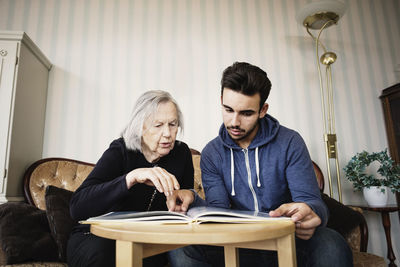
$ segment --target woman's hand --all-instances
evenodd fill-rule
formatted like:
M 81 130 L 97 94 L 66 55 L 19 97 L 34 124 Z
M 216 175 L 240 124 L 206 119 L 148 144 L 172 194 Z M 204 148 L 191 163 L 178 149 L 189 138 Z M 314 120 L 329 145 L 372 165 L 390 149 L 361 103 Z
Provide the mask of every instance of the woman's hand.
M 195 199 L 194 192 L 190 191 L 192 190 L 182 189 L 183 190 L 178 190 L 173 192 L 173 194 L 168 197 L 166 203 L 169 211 L 181 212 L 185 212 L 188 210 L 189 206 L 194 200 Z
M 165 194 L 165 196 L 173 195 L 172 194 L 174 190 L 179 190 L 180 186 L 175 176 L 171 174 L 164 169 L 160 167 L 155 167 L 151 168 L 141 168 L 135 169 L 130 172 L 126 175 L 126 181 L 128 190 L 134 185 L 138 183 L 143 183 L 150 186 L 155 186 L 158 191 Z

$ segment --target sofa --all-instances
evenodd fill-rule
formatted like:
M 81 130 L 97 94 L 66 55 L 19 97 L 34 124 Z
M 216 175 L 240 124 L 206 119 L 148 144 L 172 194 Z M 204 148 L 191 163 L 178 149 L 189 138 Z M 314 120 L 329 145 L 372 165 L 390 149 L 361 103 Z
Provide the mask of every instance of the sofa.
M 66 246 L 69 234 L 75 223 L 69 216 L 69 200 L 73 191 L 77 189 L 93 168 L 95 164 L 64 158 L 45 158 L 33 163 L 25 172 L 23 186 L 25 203 L 7 203 L 0 205 L 0 267 L 68 267 L 65 262 L 66 254 Z M 328 227 L 332 227 L 344 236 L 353 250 L 354 266 L 359 267 L 374 266 L 378 267 L 386 265 L 383 258 L 366 252 L 368 240 L 368 228 L 360 209 L 356 211 L 338 202 L 322 193 L 323 198 L 329 209 L 331 215 L 328 222 Z M 204 199 L 204 193 L 202 189 L 200 165 L 200 153 L 191 148 L 195 173 L 194 178 L 194 189 Z M 323 191 L 324 181 L 322 173 L 317 164 L 313 164 L 321 191 Z

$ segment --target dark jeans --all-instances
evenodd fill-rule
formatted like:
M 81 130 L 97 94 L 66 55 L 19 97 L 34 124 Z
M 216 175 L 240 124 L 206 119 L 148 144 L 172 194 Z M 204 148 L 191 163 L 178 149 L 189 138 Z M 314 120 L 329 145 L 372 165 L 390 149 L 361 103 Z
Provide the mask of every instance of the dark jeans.
M 69 267 L 111 267 L 115 266 L 115 242 L 114 240 L 102 238 L 89 233 L 79 232 L 75 232 L 69 238 L 67 250 L 67 262 Z M 167 254 L 163 253 L 158 255 L 146 258 L 143 261 L 143 267 L 163 267 L 168 263 Z
M 296 249 L 297 265 L 300 267 L 348 267 L 353 266 L 352 252 L 347 243 L 341 235 L 333 230 L 325 227 L 319 227 L 315 232 L 313 236 L 310 240 L 303 240 L 296 238 Z M 211 267 L 224 266 L 224 258 L 223 247 L 194 245 L 196 246 L 189 246 L 179 249 L 170 252 L 170 259 L 172 267 Z M 277 255 L 276 251 L 271 251 L 248 249 L 239 249 L 239 258 L 240 266 L 262 267 L 271 266 L 278 266 Z

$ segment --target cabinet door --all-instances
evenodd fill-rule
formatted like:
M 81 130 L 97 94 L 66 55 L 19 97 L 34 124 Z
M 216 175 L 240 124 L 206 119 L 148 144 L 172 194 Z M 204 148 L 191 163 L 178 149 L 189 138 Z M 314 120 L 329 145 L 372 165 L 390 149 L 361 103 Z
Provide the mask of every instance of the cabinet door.
M 386 130 L 388 141 L 390 155 L 396 163 L 400 163 L 400 83 L 399 83 L 383 90 L 380 97 L 382 104 L 385 121 Z
M 6 184 L 5 183 L 7 175 L 6 171 L 8 163 L 7 159 L 8 155 L 9 134 L 11 133 L 10 129 L 12 121 L 14 94 L 14 84 L 16 68 L 17 50 L 18 43 L 14 42 L 0 41 L 0 194 L 4 193 Z

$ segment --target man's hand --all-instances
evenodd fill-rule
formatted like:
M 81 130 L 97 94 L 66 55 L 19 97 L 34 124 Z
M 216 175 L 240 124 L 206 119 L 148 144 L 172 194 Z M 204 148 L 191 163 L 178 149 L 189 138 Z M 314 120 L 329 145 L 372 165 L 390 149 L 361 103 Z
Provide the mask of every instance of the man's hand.
M 184 189 L 182 190 L 177 190 L 173 191 L 172 195 L 168 196 L 167 195 L 167 199 L 166 203 L 169 211 L 182 212 L 186 212 L 188 209 L 189 205 L 193 202 L 195 197 L 193 192 L 189 190 Z
M 278 208 L 269 212 L 270 216 L 274 217 L 285 216 L 291 217 L 292 221 L 294 221 L 296 226 L 296 236 L 301 239 L 307 240 L 311 238 L 317 226 L 321 225 L 321 220 L 317 214 L 305 203 L 298 203 L 294 202 L 292 203 L 283 204 Z

